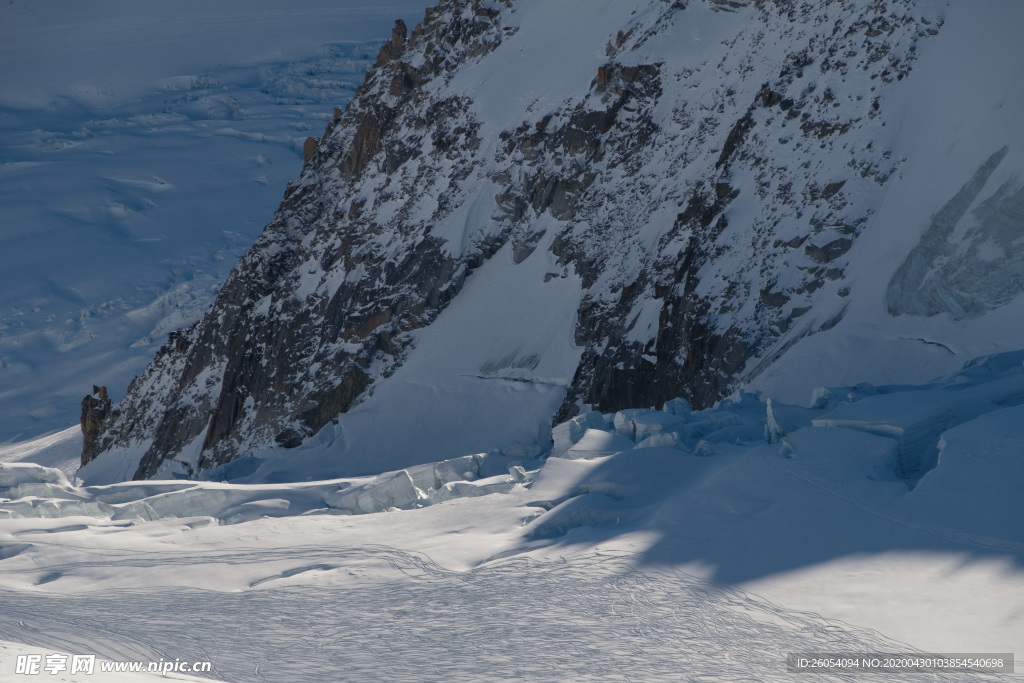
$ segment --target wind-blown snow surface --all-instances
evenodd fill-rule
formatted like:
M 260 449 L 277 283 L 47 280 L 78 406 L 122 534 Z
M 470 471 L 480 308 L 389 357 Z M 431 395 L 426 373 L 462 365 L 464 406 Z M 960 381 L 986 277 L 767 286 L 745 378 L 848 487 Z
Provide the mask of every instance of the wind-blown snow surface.
M 277 484 L 244 458 L 211 473 L 243 483 L 157 481 L 76 487 L 58 470 L 18 462 L 0 466 L 0 640 L 115 659 L 210 659 L 221 680 L 624 680 L 791 681 L 785 669 L 786 652 L 1017 652 L 1024 652 L 1024 351 L 983 358 L 926 385 L 850 386 L 816 390 L 811 408 L 792 406 L 739 393 L 709 410 L 691 412 L 685 402 L 604 415 L 589 413 L 554 428 L 555 451 L 544 461 L 528 451 L 483 453 L 364 478 Z M 1020 680 L 1018 675 L 914 674 L 884 680 Z M 808 680 L 853 680 L 850 676 L 801 674 Z
M 418 19 L 425 0 L 301 0 L 285 4 L 268 0 L 158 3 L 17 1 L 0 4 L 0 289 L 0 443 L 59 430 L 77 421 L 78 404 L 94 383 L 107 385 L 116 399 L 172 331 L 202 317 L 228 272 L 271 216 L 285 184 L 300 171 L 303 139 L 319 132 L 334 107 L 346 104 L 396 18 Z

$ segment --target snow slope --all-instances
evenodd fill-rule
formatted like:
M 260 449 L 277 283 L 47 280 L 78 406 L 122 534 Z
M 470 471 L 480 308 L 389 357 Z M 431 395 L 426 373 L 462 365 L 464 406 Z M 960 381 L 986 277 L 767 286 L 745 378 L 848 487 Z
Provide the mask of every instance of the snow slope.
M 303 139 L 349 99 L 395 19 L 419 17 L 424 3 L 410 0 L 371 3 L 305 0 L 283 6 L 278 2 L 67 3 L 50 0 L 15 1 L 0 5 L 0 287 L 4 293 L 0 314 L 0 443 L 56 431 L 78 421 L 78 404 L 94 383 L 107 385 L 116 399 L 166 339 L 167 333 L 197 320 L 211 303 L 224 277 L 258 234 L 287 183 L 300 169 Z
M 0 447 L 0 462 L 13 462 L 26 461 L 60 470 L 71 477 L 80 467 L 81 443 L 81 426 L 73 426 L 61 431 L 26 441 L 10 443 Z
M 678 680 L 681 673 L 701 681 L 792 680 L 785 667 L 786 652 L 1018 652 L 1024 647 L 1024 501 L 1021 497 L 1024 390 L 1024 352 L 985 358 L 926 385 L 846 386 L 820 391 L 814 409 L 767 402 L 739 393 L 711 410 L 688 412 L 678 403 L 668 412 L 641 409 L 576 420 L 590 431 L 557 427 L 580 447 L 546 460 L 491 452 L 365 478 L 278 484 L 244 473 L 233 483 L 153 481 L 75 487 L 57 470 L 17 463 L 0 465 L 0 640 L 115 659 L 210 659 L 217 677 L 231 681 L 381 677 L 424 680 L 519 678 L 530 680 Z M 927 412 L 947 415 L 934 467 L 912 482 L 903 475 L 900 424 Z M 1019 680 L 1019 676 L 958 674 L 887 674 L 883 680 Z M 801 674 L 809 680 L 851 680 L 840 676 Z M 633 447 L 605 455 L 609 444 Z
M 846 276 L 854 292 L 844 317 L 834 328 L 802 339 L 782 354 L 769 355 L 771 363 L 758 367 L 750 385 L 788 401 L 798 400 L 817 383 L 842 384 L 856 381 L 885 382 L 920 382 L 955 369 L 974 356 L 1013 349 L 1024 330 L 1024 298 L 1020 298 L 1021 201 L 1024 143 L 1019 137 L 1018 112 L 1024 109 L 1024 92 L 1013 75 L 1021 60 L 1015 27 L 1024 23 L 1024 5 L 986 0 L 976 3 L 943 3 L 944 25 L 927 47 L 929 58 L 921 60 L 909 87 L 890 106 L 898 108 L 898 129 L 892 133 L 893 157 L 904 160 L 864 234 L 851 251 L 851 266 Z M 902 309 L 894 316 L 889 303 L 904 290 L 923 293 L 933 286 L 920 278 L 903 281 L 897 273 L 912 250 L 927 246 L 932 260 L 921 263 L 942 286 L 960 290 L 943 296 L 961 303 L 950 308 Z M 949 235 L 936 233 L 934 219 L 975 177 L 979 182 L 963 199 Z M 994 204 L 1010 215 L 1004 228 L 985 211 Z M 977 302 L 967 311 L 962 310 L 963 301 Z M 999 263 L 1018 264 L 1005 272 Z M 977 173 L 995 162 L 983 177 Z M 945 264 L 958 264 L 959 271 Z
M 581 353 L 573 341 L 576 308 L 581 294 L 579 280 L 575 276 L 544 281 L 544 274 L 558 269 L 551 254 L 540 248 L 521 264 L 514 265 L 506 247 L 481 268 L 457 300 L 417 336 L 417 352 L 389 379 L 380 383 L 363 403 L 341 416 L 318 436 L 318 443 L 330 442 L 326 448 L 318 449 L 315 461 L 290 462 L 295 452 L 280 453 L 278 465 L 266 464 L 286 476 L 309 478 L 369 474 L 494 448 L 539 453 L 549 437 L 551 415 L 558 409 Z M 80 475 L 92 481 L 89 468 Z

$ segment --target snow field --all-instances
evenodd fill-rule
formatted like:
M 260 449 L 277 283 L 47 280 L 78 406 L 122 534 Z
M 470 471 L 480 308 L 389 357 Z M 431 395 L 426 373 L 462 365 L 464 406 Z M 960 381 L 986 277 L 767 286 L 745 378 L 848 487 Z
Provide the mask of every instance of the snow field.
M 895 651 L 906 646 L 875 633 L 810 613 L 785 609 L 738 589 L 718 589 L 676 567 L 639 568 L 631 558 L 614 556 L 546 562 L 523 559 L 496 563 L 469 573 L 454 573 L 395 549 L 379 548 L 372 554 L 408 576 L 373 587 L 319 586 L 315 577 L 330 572 L 329 568 L 309 567 L 302 585 L 237 593 L 132 591 L 108 597 L 94 594 L 61 598 L 3 594 L 8 615 L 0 629 L 7 638 L 9 619 L 31 618 L 40 630 L 33 635 L 48 643 L 67 643 L 69 625 L 87 629 L 134 658 L 157 643 L 178 656 L 214 659 L 218 676 L 231 681 L 288 680 L 465 680 L 598 681 L 617 680 L 729 682 L 793 680 L 785 671 L 785 652 L 806 648 L 822 651 Z M 914 674 L 902 681 L 954 681 L 972 678 Z M 357 561 L 372 559 L 363 552 L 339 548 L 333 555 Z M 854 681 L 854 676 L 810 676 L 809 681 Z M 174 620 L 140 618 L 144 614 L 175 614 Z M 977 680 L 1012 680 L 1007 675 Z M 304 643 L 296 647 L 295 635 L 302 634 Z M 315 551 L 307 561 L 320 560 Z
M 1024 503 L 1017 494 L 1024 471 L 1019 447 L 1024 369 L 1018 353 L 984 358 L 926 385 L 830 387 L 807 398 L 815 407 L 768 405 L 753 394 L 737 394 L 712 409 L 692 412 L 670 401 L 674 413 L 650 409 L 583 415 L 552 430 L 566 451 L 545 461 L 498 451 L 416 466 L 374 477 L 299 483 L 258 483 L 260 464 L 246 465 L 240 483 L 160 481 L 76 487 L 57 469 L 7 462 L 0 468 L 0 587 L 4 602 L 0 638 L 74 651 L 73 642 L 110 658 L 209 657 L 226 681 L 292 678 L 302 667 L 316 679 L 330 679 L 342 665 L 357 677 L 374 667 L 400 679 L 524 677 L 533 680 L 678 680 L 681 670 L 695 681 L 784 680 L 786 651 L 1022 651 Z M 937 412 L 950 426 L 936 438 L 935 467 L 913 479 L 900 470 L 900 427 Z M 181 601 L 202 606 L 159 619 Z M 967 676 L 914 676 L 913 680 L 972 680 Z M 307 634 L 308 649 L 294 648 L 295 632 Z M 840 427 L 828 420 L 861 418 Z M 617 432 L 631 430 L 639 444 Z

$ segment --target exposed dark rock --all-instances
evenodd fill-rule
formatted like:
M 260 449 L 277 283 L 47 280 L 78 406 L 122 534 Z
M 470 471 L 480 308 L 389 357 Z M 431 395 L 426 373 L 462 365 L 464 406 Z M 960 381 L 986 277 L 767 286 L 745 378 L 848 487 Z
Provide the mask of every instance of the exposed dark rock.
M 826 200 L 830 199 L 840 191 L 846 183 L 846 180 L 830 183 L 821 191 L 821 197 Z
M 782 292 L 772 291 L 770 287 L 761 291 L 761 300 L 768 306 L 772 308 L 780 308 L 791 299 L 791 298 Z
M 718 11 L 734 12 L 747 6 L 749 0 L 710 0 L 711 5 L 713 10 Z
M 274 437 L 277 444 L 284 448 L 296 448 L 302 445 L 304 438 L 303 434 L 292 428 L 287 428 Z
M 379 67 L 390 61 L 398 59 L 403 54 L 406 44 L 408 34 L 408 30 L 405 22 L 399 19 L 395 21 L 395 25 L 392 31 L 392 36 L 391 40 L 382 46 L 377 58 L 375 66 Z
M 534 252 L 539 243 L 540 239 L 544 236 L 545 232 L 537 232 L 528 235 L 512 237 L 512 243 L 513 250 L 512 255 L 513 262 L 517 264 L 522 262 Z
M 1015 179 L 1005 181 L 992 195 L 973 208 L 974 203 L 991 187 L 990 180 L 1008 153 L 1009 147 L 1003 147 L 992 154 L 953 197 L 931 217 L 930 225 L 889 282 L 886 296 L 890 314 L 932 316 L 948 312 L 955 319 L 973 318 L 1007 304 L 1024 291 L 1024 262 L 1020 255 L 1021 227 L 1024 223 L 1024 190 Z M 958 226 L 969 211 L 971 228 L 962 235 Z
M 851 123 L 840 123 L 825 121 L 806 121 L 801 125 L 801 129 L 805 134 L 814 136 L 820 139 L 836 134 L 845 134 L 850 130 Z
M 852 247 L 853 241 L 848 238 L 839 238 L 820 246 L 812 244 L 805 245 L 805 251 L 806 255 L 815 261 L 824 264 L 832 262 L 844 254 Z
M 809 235 L 804 235 L 793 238 L 787 241 L 776 240 L 773 246 L 778 247 L 784 245 L 791 249 L 797 248 L 803 244 L 809 237 Z
M 102 430 L 103 424 L 110 415 L 112 404 L 105 386 L 94 386 L 92 393 L 83 398 L 81 405 L 81 416 L 80 423 L 83 436 L 83 450 L 81 456 L 81 465 L 84 466 L 98 455 L 97 447 L 97 438 Z
M 743 142 L 749 130 L 753 128 L 755 124 L 751 112 L 749 111 L 734 124 L 727 137 L 718 161 L 715 167 L 720 167 L 726 164 L 734 155 Z
M 303 146 L 303 162 L 307 163 L 315 157 L 319 142 L 319 138 L 313 137 L 307 137 Z
M 353 137 L 349 151 L 341 165 L 341 169 L 344 176 L 351 181 L 358 179 L 371 160 L 381 148 L 381 141 L 393 122 L 395 115 L 395 111 L 383 105 L 371 108 L 364 115 Z
M 763 106 L 768 107 L 773 107 L 782 102 L 783 96 L 770 88 L 770 84 L 766 82 L 758 94 L 758 99 Z

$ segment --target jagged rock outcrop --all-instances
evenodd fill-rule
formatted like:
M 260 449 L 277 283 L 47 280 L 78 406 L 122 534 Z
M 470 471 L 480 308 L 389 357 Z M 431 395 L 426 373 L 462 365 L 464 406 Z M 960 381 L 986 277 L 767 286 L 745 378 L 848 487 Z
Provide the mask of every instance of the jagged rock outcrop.
M 730 391 L 742 371 L 800 339 L 837 323 L 850 290 L 842 282 L 847 255 L 872 213 L 871 204 L 899 164 L 885 145 L 886 94 L 910 74 L 918 43 L 942 23 L 922 16 L 913 0 L 843 0 L 811 6 L 791 1 L 685 3 L 649 0 L 636 12 L 606 8 L 580 35 L 563 9 L 499 0 L 444 0 L 410 33 L 400 21 L 347 109 L 334 115 L 322 137 L 306 140 L 302 177 L 290 185 L 271 223 L 232 272 L 207 317 L 173 337 L 93 435 L 92 452 L 120 450 L 139 457 L 135 478 L 152 477 L 172 459 L 188 476 L 265 445 L 296 446 L 348 409 L 415 351 L 415 331 L 432 324 L 477 269 L 507 244 L 514 263 L 526 261 L 547 238 L 560 270 L 549 278 L 580 277 L 582 289 L 574 342 L 582 354 L 555 420 L 571 416 L 585 403 L 606 411 L 684 397 L 703 408 Z M 672 37 L 688 21 L 700 20 L 721 34 L 720 44 L 693 47 Z M 544 70 L 524 72 L 525 50 L 542 50 L 558 26 L 565 44 Z M 606 40 L 602 59 L 590 47 Z
M 81 466 L 85 465 L 97 456 L 97 439 L 104 426 L 104 422 L 110 414 L 112 402 L 108 395 L 106 386 L 94 386 L 91 394 L 84 397 L 81 403 L 81 413 L 80 424 L 83 436 L 83 450 L 81 456 Z

